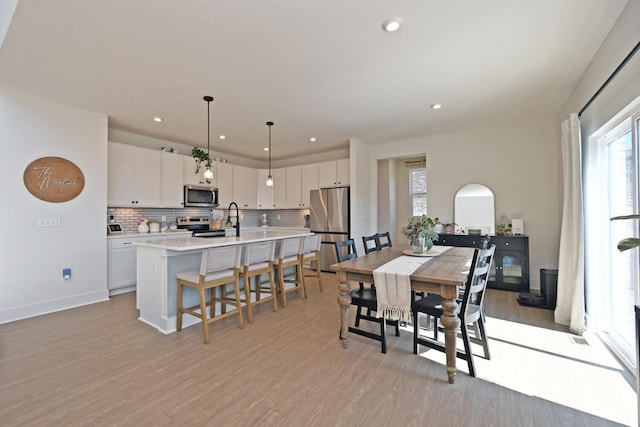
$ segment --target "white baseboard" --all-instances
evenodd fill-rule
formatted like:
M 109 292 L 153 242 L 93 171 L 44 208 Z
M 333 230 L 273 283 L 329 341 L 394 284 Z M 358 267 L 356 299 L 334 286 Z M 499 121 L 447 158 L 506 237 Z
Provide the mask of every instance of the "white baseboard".
M 90 304 L 109 300 L 108 289 L 77 295 L 64 298 L 60 298 L 17 307 L 13 307 L 0 310 L 0 324 L 37 316 Z

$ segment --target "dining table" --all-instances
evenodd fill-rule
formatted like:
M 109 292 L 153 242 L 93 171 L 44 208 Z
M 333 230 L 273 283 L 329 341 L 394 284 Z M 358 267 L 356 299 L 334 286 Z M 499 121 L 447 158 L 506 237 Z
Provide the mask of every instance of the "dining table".
M 445 331 L 446 371 L 449 383 L 453 384 L 456 372 L 456 343 L 457 333 L 461 322 L 458 316 L 458 305 L 456 301 L 460 287 L 464 285 L 469 273 L 475 249 L 470 247 L 445 247 L 440 246 L 440 250 L 433 256 L 423 256 L 425 262 L 418 267 L 410 276 L 410 286 L 412 291 L 438 294 L 443 297 L 443 313 L 440 319 Z M 340 340 L 344 349 L 348 349 L 348 338 L 349 308 L 351 303 L 350 290 L 350 283 L 363 283 L 374 284 L 374 271 L 391 261 L 403 256 L 415 256 L 408 245 L 398 245 L 331 265 L 330 269 L 336 272 L 339 283 L 338 303 L 340 307 Z

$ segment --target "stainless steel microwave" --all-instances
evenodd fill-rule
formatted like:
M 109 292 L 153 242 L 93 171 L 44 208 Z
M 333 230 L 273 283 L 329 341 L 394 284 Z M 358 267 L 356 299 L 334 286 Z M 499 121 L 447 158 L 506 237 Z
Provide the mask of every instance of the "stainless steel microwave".
M 206 207 L 210 208 L 218 206 L 218 188 L 210 186 L 192 185 L 184 185 L 184 207 Z

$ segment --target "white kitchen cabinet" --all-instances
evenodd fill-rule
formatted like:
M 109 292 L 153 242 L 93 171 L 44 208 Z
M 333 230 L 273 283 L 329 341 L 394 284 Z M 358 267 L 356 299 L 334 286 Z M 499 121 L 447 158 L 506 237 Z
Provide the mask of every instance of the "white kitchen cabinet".
M 336 161 L 336 171 L 337 185 L 350 185 L 350 159 L 341 159 Z
M 131 206 L 135 204 L 134 187 L 134 147 L 122 144 L 108 143 L 108 194 L 107 196 L 108 206 Z
M 176 238 L 189 236 L 191 232 L 170 232 L 172 233 L 146 234 L 143 233 L 138 236 L 119 237 L 110 237 L 108 240 L 108 271 L 107 269 L 109 295 L 115 295 L 127 292 L 135 291 L 136 279 L 136 241 L 166 239 Z
M 215 162 L 215 173 L 214 178 L 218 191 L 218 202 L 220 207 L 226 208 L 233 200 L 233 168 L 231 164 L 222 162 Z
M 276 184 L 274 179 L 274 186 L 270 187 L 266 185 L 266 181 L 269 173 L 268 169 L 259 169 L 256 173 L 257 201 L 257 209 L 273 209 L 274 201 L 274 187 Z M 273 178 L 273 172 L 272 175 Z
M 132 291 L 136 289 L 122 289 L 134 287 L 136 283 L 136 248 L 134 242 L 134 238 L 126 239 L 109 239 L 108 264 L 108 287 L 110 295 L 115 295 L 119 293 Z
M 310 164 L 301 166 L 301 207 L 306 208 L 310 208 L 310 190 L 319 189 L 318 176 L 318 168 L 317 164 Z
M 342 159 L 337 161 L 322 162 L 318 164 L 318 180 L 319 188 L 343 185 L 349 185 L 349 159 Z
M 184 167 L 184 156 L 172 153 L 162 152 L 162 207 L 177 208 L 183 207 L 183 189 Z
M 318 188 L 318 167 L 315 163 L 306 165 L 290 167 L 286 168 L 286 178 L 287 182 L 286 197 L 286 208 L 308 208 L 310 205 L 309 200 L 310 194 L 310 190 Z
M 272 178 L 274 182 L 272 187 L 266 187 L 266 181 L 268 177 L 268 169 L 257 169 L 257 205 L 258 209 L 282 209 L 287 207 L 286 202 L 286 191 L 287 185 L 285 169 L 272 169 Z
M 135 147 L 134 169 L 135 175 L 134 189 L 136 206 L 141 206 L 156 207 L 161 205 L 161 171 L 162 163 L 161 152 L 157 150 L 151 150 Z
M 184 184 L 189 185 L 210 185 L 212 184 L 211 180 L 207 180 L 204 176 L 204 172 L 206 167 L 206 162 L 202 162 L 199 169 L 198 173 L 195 172 L 197 164 L 195 160 L 192 156 L 183 156 L 184 160 Z M 212 168 L 214 165 L 212 162 Z
M 287 186 L 286 177 L 286 173 L 285 169 L 275 169 L 271 171 L 274 180 L 273 195 L 273 207 L 276 209 L 282 209 L 286 208 L 286 190 Z
M 257 206 L 257 170 L 252 168 L 238 165 L 233 165 L 233 197 L 239 208 L 250 209 L 255 209 Z
M 301 187 L 302 183 L 301 178 L 301 166 L 294 166 L 285 168 L 286 181 L 286 208 L 300 208 L 301 200 Z
M 161 181 L 162 177 L 161 170 L 162 164 L 161 151 L 153 150 L 116 143 L 109 143 L 108 148 L 108 206 L 137 207 L 154 207 L 161 206 Z

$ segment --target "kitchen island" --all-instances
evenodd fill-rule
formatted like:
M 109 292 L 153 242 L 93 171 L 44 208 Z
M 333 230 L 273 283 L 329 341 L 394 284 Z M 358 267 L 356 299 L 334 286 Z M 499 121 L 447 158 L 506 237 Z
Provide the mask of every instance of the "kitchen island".
M 202 250 L 208 248 L 236 245 L 244 245 L 250 243 L 311 235 L 311 231 L 298 229 L 289 231 L 275 231 L 267 229 L 261 231 L 244 233 L 237 237 L 202 238 L 188 237 L 139 242 L 136 243 L 137 267 L 137 307 L 139 311 L 139 320 L 153 327 L 166 334 L 176 332 L 177 274 L 186 271 L 199 270 Z M 184 297 L 184 305 L 194 305 L 198 302 L 196 294 L 187 293 Z M 200 320 L 191 316 L 185 316 L 183 327 L 199 324 Z

